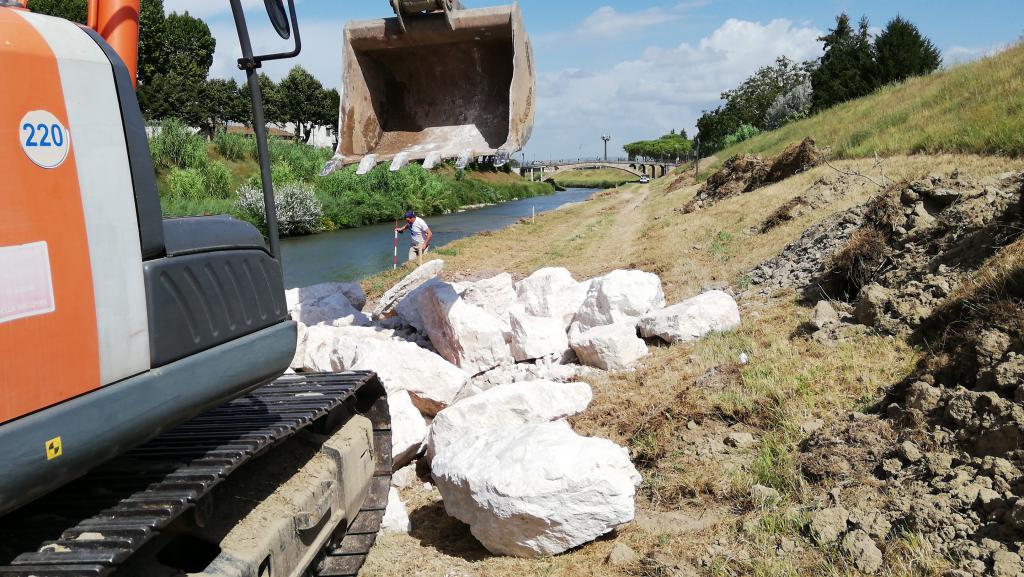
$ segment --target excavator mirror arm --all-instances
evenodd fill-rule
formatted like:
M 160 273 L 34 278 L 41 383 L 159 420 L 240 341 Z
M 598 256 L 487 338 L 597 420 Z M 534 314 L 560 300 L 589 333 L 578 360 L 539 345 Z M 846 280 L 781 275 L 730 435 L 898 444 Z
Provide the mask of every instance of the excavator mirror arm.
M 244 15 L 241 10 L 233 10 L 236 27 L 239 31 L 242 46 L 243 56 L 237 60 L 239 70 L 246 71 L 255 70 L 262 67 L 263 62 L 293 58 L 299 55 L 302 49 L 302 42 L 299 28 L 294 0 L 288 0 L 290 28 L 294 36 L 294 47 L 292 51 L 263 55 L 253 55 Z M 268 10 L 273 23 L 274 15 L 270 11 L 271 4 L 267 2 Z M 237 2 L 232 0 L 231 4 L 233 8 Z M 241 38 L 244 32 L 245 39 Z M 277 23 L 274 28 L 278 28 Z M 281 35 L 280 28 L 278 31 Z

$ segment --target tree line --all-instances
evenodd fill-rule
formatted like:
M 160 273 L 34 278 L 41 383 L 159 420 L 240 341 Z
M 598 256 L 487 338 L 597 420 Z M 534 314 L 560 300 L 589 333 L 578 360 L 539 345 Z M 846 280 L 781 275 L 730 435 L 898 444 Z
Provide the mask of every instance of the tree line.
M 627 144 L 623 147 L 631 160 L 654 161 L 673 162 L 686 156 L 693 149 L 693 144 L 688 138 L 685 130 L 677 131 L 673 129 L 670 133 L 655 140 L 640 141 Z
M 233 79 L 209 78 L 217 43 L 207 24 L 187 12 L 166 14 L 163 0 L 142 0 L 140 10 L 139 65 L 137 74 L 139 103 L 145 118 L 154 123 L 174 118 L 201 130 L 209 137 L 232 123 L 251 125 L 251 103 L 247 86 Z M 294 123 L 296 139 L 308 143 L 317 127 L 327 127 L 336 135 L 340 97 L 337 90 L 325 88 L 320 81 L 300 66 L 295 66 L 279 83 L 260 73 L 267 122 L 275 124 Z M 33 12 L 51 15 L 82 23 L 87 20 L 87 0 L 32 0 L 30 5 Z
M 877 37 L 872 39 L 867 18 L 862 18 L 855 27 L 846 13 L 836 17 L 836 26 L 819 39 L 824 45 L 824 53 L 819 59 L 798 63 L 781 56 L 773 65 L 761 68 L 736 88 L 722 93 L 723 104 L 703 114 L 697 122 L 698 136 L 702 153 L 714 152 L 751 137 L 762 131 L 771 130 L 844 102 L 865 96 L 886 85 L 933 72 L 941 66 L 942 56 L 931 40 L 925 37 L 914 24 L 899 16 L 891 20 Z

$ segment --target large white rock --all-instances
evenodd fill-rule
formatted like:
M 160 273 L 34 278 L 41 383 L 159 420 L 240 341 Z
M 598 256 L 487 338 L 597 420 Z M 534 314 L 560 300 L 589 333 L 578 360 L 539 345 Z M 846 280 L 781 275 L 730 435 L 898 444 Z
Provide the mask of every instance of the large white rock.
M 308 326 L 322 325 L 343 326 L 368 326 L 371 320 L 350 302 L 350 295 L 360 304 L 365 305 L 366 297 L 359 285 L 348 283 L 326 283 L 318 285 L 286 291 L 286 300 L 292 319 Z
M 581 382 L 563 383 L 539 380 L 498 386 L 461 401 L 438 413 L 432 423 L 428 444 L 428 458 L 433 458 L 450 447 L 459 439 L 480 430 L 535 423 L 542 423 L 564 418 L 580 413 L 589 405 L 593 397 L 590 385 Z
M 384 515 L 382 520 L 381 529 L 384 533 L 401 534 L 408 534 L 411 530 L 411 522 L 405 505 L 401 499 L 399 492 L 396 488 L 392 487 L 389 492 L 389 496 Z
M 444 284 L 442 280 L 438 278 L 432 278 L 413 290 L 395 306 L 394 310 L 398 317 L 421 333 L 425 333 L 425 329 L 421 312 L 424 305 L 424 297 L 427 291 L 432 287 L 440 284 Z
M 440 355 L 470 375 L 476 375 L 513 360 L 499 320 L 493 315 L 481 308 L 468 303 L 461 297 L 457 288 L 447 284 L 440 284 L 429 289 L 424 295 L 421 313 L 426 332 L 431 342 Z
M 452 404 L 468 381 L 468 374 L 439 356 L 412 343 L 401 341 L 375 341 L 369 340 L 358 344 L 353 351 L 351 364 L 346 368 L 353 370 L 368 370 L 376 372 L 389 394 L 402 390 L 408 391 L 416 408 L 425 415 L 432 416 Z
M 372 313 L 372 318 L 377 320 L 394 315 L 397 304 L 407 297 L 413 291 L 431 279 L 435 278 L 443 270 L 444 260 L 432 260 L 420 266 L 383 295 Z
M 667 308 L 650 312 L 641 319 L 639 325 L 640 332 L 645 338 L 658 337 L 669 343 L 686 342 L 697 340 L 712 332 L 720 332 L 732 330 L 740 326 L 741 320 L 738 306 L 735 300 L 725 292 L 715 290 L 708 292 Z
M 604 370 L 617 371 L 632 368 L 638 360 L 646 356 L 649 352 L 645 342 L 637 336 L 635 321 L 595 327 L 586 332 L 570 334 L 570 343 L 581 363 Z
M 593 280 L 586 298 L 577 313 L 574 327 L 578 327 L 580 333 L 595 327 L 619 323 L 631 318 L 639 318 L 651 311 L 665 307 L 665 299 L 660 279 L 655 274 L 634 270 L 618 270 Z
M 361 343 L 369 341 L 388 341 L 394 337 L 393 331 L 369 327 L 337 327 L 326 325 L 311 326 L 300 332 L 302 340 L 302 356 L 294 368 L 310 372 L 338 372 L 350 370 L 356 347 Z
M 593 280 L 588 280 L 577 284 L 563 291 L 564 310 L 562 319 L 564 327 L 568 329 L 575 319 L 583 304 L 586 300 L 593 284 Z
M 552 355 L 561 355 L 569 349 L 569 344 L 563 320 L 559 318 L 541 317 L 531 315 L 519 306 L 514 308 L 509 312 L 510 326 L 510 348 L 514 359 L 518 362 L 537 359 Z
M 554 267 L 541 269 L 519 282 L 516 288 L 518 296 L 518 302 L 523 305 L 527 313 L 539 317 L 560 318 L 566 313 L 566 291 L 574 287 L 578 284 L 567 269 Z
M 504 273 L 494 277 L 473 283 L 460 295 L 469 304 L 479 307 L 491 314 L 498 319 L 504 332 L 509 332 L 509 311 L 517 302 L 517 294 L 511 274 Z
M 403 389 L 388 394 L 388 400 L 392 430 L 392 447 L 393 469 L 398 470 L 413 460 L 423 449 L 428 433 L 428 429 L 423 417 L 413 403 L 409 393 Z
M 289 311 L 302 302 L 315 301 L 339 293 L 345 296 L 352 306 L 360 311 L 366 306 L 367 296 L 361 285 L 357 283 L 337 283 L 324 283 L 303 288 L 293 289 L 286 291 L 286 300 Z
M 607 440 L 578 436 L 563 420 L 553 423 L 533 424 L 484 430 L 458 440 L 433 460 L 432 473 L 448 514 L 468 524 L 473 535 L 493 554 L 529 557 L 556 555 L 593 540 L 633 520 L 635 490 L 641 480 L 625 449 Z
M 307 333 L 308 329 L 303 323 L 297 323 L 297 338 L 295 354 L 291 363 L 289 369 L 293 371 L 298 370 L 303 368 L 303 362 L 305 358 L 305 353 L 308 337 Z

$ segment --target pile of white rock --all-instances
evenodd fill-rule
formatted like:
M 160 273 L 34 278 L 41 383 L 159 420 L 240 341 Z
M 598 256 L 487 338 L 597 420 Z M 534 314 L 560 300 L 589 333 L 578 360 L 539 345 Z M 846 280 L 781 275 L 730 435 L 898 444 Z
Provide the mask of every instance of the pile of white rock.
M 629 370 L 649 353 L 647 339 L 675 343 L 695 340 L 715 331 L 728 331 L 741 324 L 737 303 L 725 292 L 712 291 L 667 308 L 660 278 L 647 272 L 620 270 L 580 283 L 564 268 L 544 268 L 516 284 L 508 273 L 472 283 L 449 283 L 439 277 L 445 263 L 436 259 L 415 270 L 383 296 L 369 315 L 365 313 L 367 298 L 359 284 L 331 283 L 287 292 L 291 317 L 299 323 L 299 339 L 292 370 L 302 372 L 375 371 L 386 389 L 392 418 L 394 467 L 396 472 L 421 457 L 440 492 L 447 512 L 470 526 L 474 536 L 493 554 L 529 557 L 558 554 L 603 535 L 634 519 L 634 493 L 641 480 L 625 449 L 608 440 L 578 436 L 565 419 L 584 411 L 592 399 L 591 386 L 580 381 L 598 372 Z M 385 521 L 390 528 L 408 531 L 409 521 L 395 491 Z

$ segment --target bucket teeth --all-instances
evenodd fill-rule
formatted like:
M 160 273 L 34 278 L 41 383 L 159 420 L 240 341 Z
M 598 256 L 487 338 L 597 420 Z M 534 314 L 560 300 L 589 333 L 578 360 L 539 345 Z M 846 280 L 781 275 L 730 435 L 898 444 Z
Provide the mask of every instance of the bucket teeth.
M 364 175 L 370 172 L 377 164 L 376 159 L 376 155 L 370 154 L 365 156 L 360 160 L 356 175 Z
M 324 167 L 321 171 L 319 175 L 321 177 L 325 177 L 330 175 L 343 166 L 343 162 L 341 156 L 337 155 L 327 162 Z
M 436 152 L 430 152 L 426 157 L 423 164 L 423 167 L 428 170 L 432 169 L 440 163 L 441 159 L 440 153 Z
M 465 149 L 459 156 L 456 164 L 456 168 L 460 170 L 464 170 L 470 163 L 473 159 L 474 155 L 472 149 Z
M 395 156 L 390 166 L 390 172 L 398 172 L 402 168 L 409 162 L 410 158 L 410 153 L 403 152 Z

